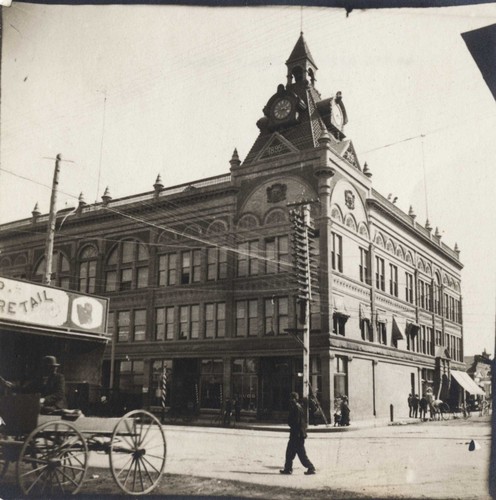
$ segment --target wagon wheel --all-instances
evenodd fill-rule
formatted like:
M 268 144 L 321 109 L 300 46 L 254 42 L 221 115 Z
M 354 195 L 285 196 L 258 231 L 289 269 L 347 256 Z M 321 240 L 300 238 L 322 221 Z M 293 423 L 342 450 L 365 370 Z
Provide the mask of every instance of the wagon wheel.
M 28 437 L 22 447 L 17 464 L 17 481 L 24 495 L 39 495 L 76 494 L 83 483 L 88 466 L 88 449 L 86 441 L 80 432 L 71 423 L 59 421 L 52 421 L 44 424 L 35 429 Z
M 151 492 L 157 485 L 164 470 L 166 457 L 166 444 L 165 435 L 159 420 L 148 412 L 141 410 L 135 410 L 128 413 L 118 421 L 114 429 L 111 440 L 109 460 L 112 474 L 116 483 L 126 494 L 139 495 Z

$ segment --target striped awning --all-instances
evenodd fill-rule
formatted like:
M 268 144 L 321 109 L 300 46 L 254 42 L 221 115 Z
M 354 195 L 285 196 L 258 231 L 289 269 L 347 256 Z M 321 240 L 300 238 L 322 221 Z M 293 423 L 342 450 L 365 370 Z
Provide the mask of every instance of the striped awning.
M 451 375 L 458 383 L 462 388 L 468 392 L 473 395 L 478 395 L 485 396 L 485 393 L 474 381 L 466 372 L 455 370 L 451 370 Z
M 406 319 L 402 317 L 393 315 L 393 321 L 392 336 L 393 340 L 403 340 L 407 337 L 405 335 L 406 329 Z

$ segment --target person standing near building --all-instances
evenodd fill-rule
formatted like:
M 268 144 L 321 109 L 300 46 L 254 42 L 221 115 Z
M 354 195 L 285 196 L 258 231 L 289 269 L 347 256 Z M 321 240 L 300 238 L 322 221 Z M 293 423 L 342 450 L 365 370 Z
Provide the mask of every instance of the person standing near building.
M 14 383 L 7 381 L 0 377 L 0 383 L 14 392 L 27 393 L 39 393 L 41 397 L 40 400 L 41 405 L 40 414 L 51 414 L 67 407 L 65 395 L 65 379 L 63 375 L 58 372 L 59 365 L 55 356 L 45 356 L 42 361 L 42 375 L 24 385 L 16 387 Z
M 293 391 L 290 395 L 288 422 L 290 429 L 290 437 L 287 445 L 284 469 L 280 470 L 280 474 L 292 474 L 292 465 L 296 454 L 303 466 L 307 468 L 305 475 L 312 475 L 316 473 L 316 469 L 306 454 L 305 445 L 305 440 L 307 436 L 306 429 L 306 422 L 302 406 L 298 402 L 299 394 Z
M 343 395 L 341 403 L 341 409 L 340 407 L 341 412 L 340 425 L 343 426 L 349 426 L 350 424 L 350 410 L 348 402 L 348 397 Z
M 409 417 L 412 418 L 413 414 L 413 408 L 412 404 L 413 402 L 413 398 L 412 394 L 409 394 L 408 397 L 408 403 L 409 413 Z
M 415 394 L 412 399 L 412 417 L 414 418 L 418 418 L 418 411 L 420 400 L 418 394 Z

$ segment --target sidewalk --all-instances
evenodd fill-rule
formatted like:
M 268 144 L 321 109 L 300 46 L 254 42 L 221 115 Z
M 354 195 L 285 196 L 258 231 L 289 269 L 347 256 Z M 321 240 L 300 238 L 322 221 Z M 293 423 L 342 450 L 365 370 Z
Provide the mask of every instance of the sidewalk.
M 326 425 L 322 424 L 308 426 L 307 432 L 312 434 L 315 433 L 323 433 L 346 432 L 366 428 L 407 425 L 417 424 L 421 423 L 420 419 L 416 419 L 407 417 L 400 418 L 391 423 L 389 418 L 383 417 L 364 420 L 351 421 L 350 426 L 341 427 L 330 424 Z M 196 427 L 226 428 L 237 429 L 266 431 L 277 432 L 288 432 L 288 425 L 284 423 L 280 423 L 253 421 L 246 421 L 236 422 L 236 426 L 224 426 L 212 423 L 210 419 L 201 419 L 185 423 L 173 424 L 165 422 L 165 425 L 184 425 Z

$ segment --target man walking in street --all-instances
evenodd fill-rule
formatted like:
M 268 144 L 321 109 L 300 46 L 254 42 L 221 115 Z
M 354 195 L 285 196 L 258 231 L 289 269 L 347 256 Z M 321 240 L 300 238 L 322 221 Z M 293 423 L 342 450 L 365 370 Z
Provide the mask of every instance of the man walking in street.
M 306 431 L 306 420 L 304 417 L 304 412 L 302 407 L 298 402 L 298 393 L 292 392 L 290 396 L 290 406 L 288 420 L 288 424 L 290 428 L 290 435 L 286 451 L 286 456 L 284 469 L 280 470 L 280 474 L 292 474 L 292 466 L 294 458 L 297 454 L 302 465 L 308 469 L 305 473 L 307 475 L 315 474 L 316 471 L 314 466 L 310 461 L 307 456 L 305 448 L 305 440 L 307 436 Z

